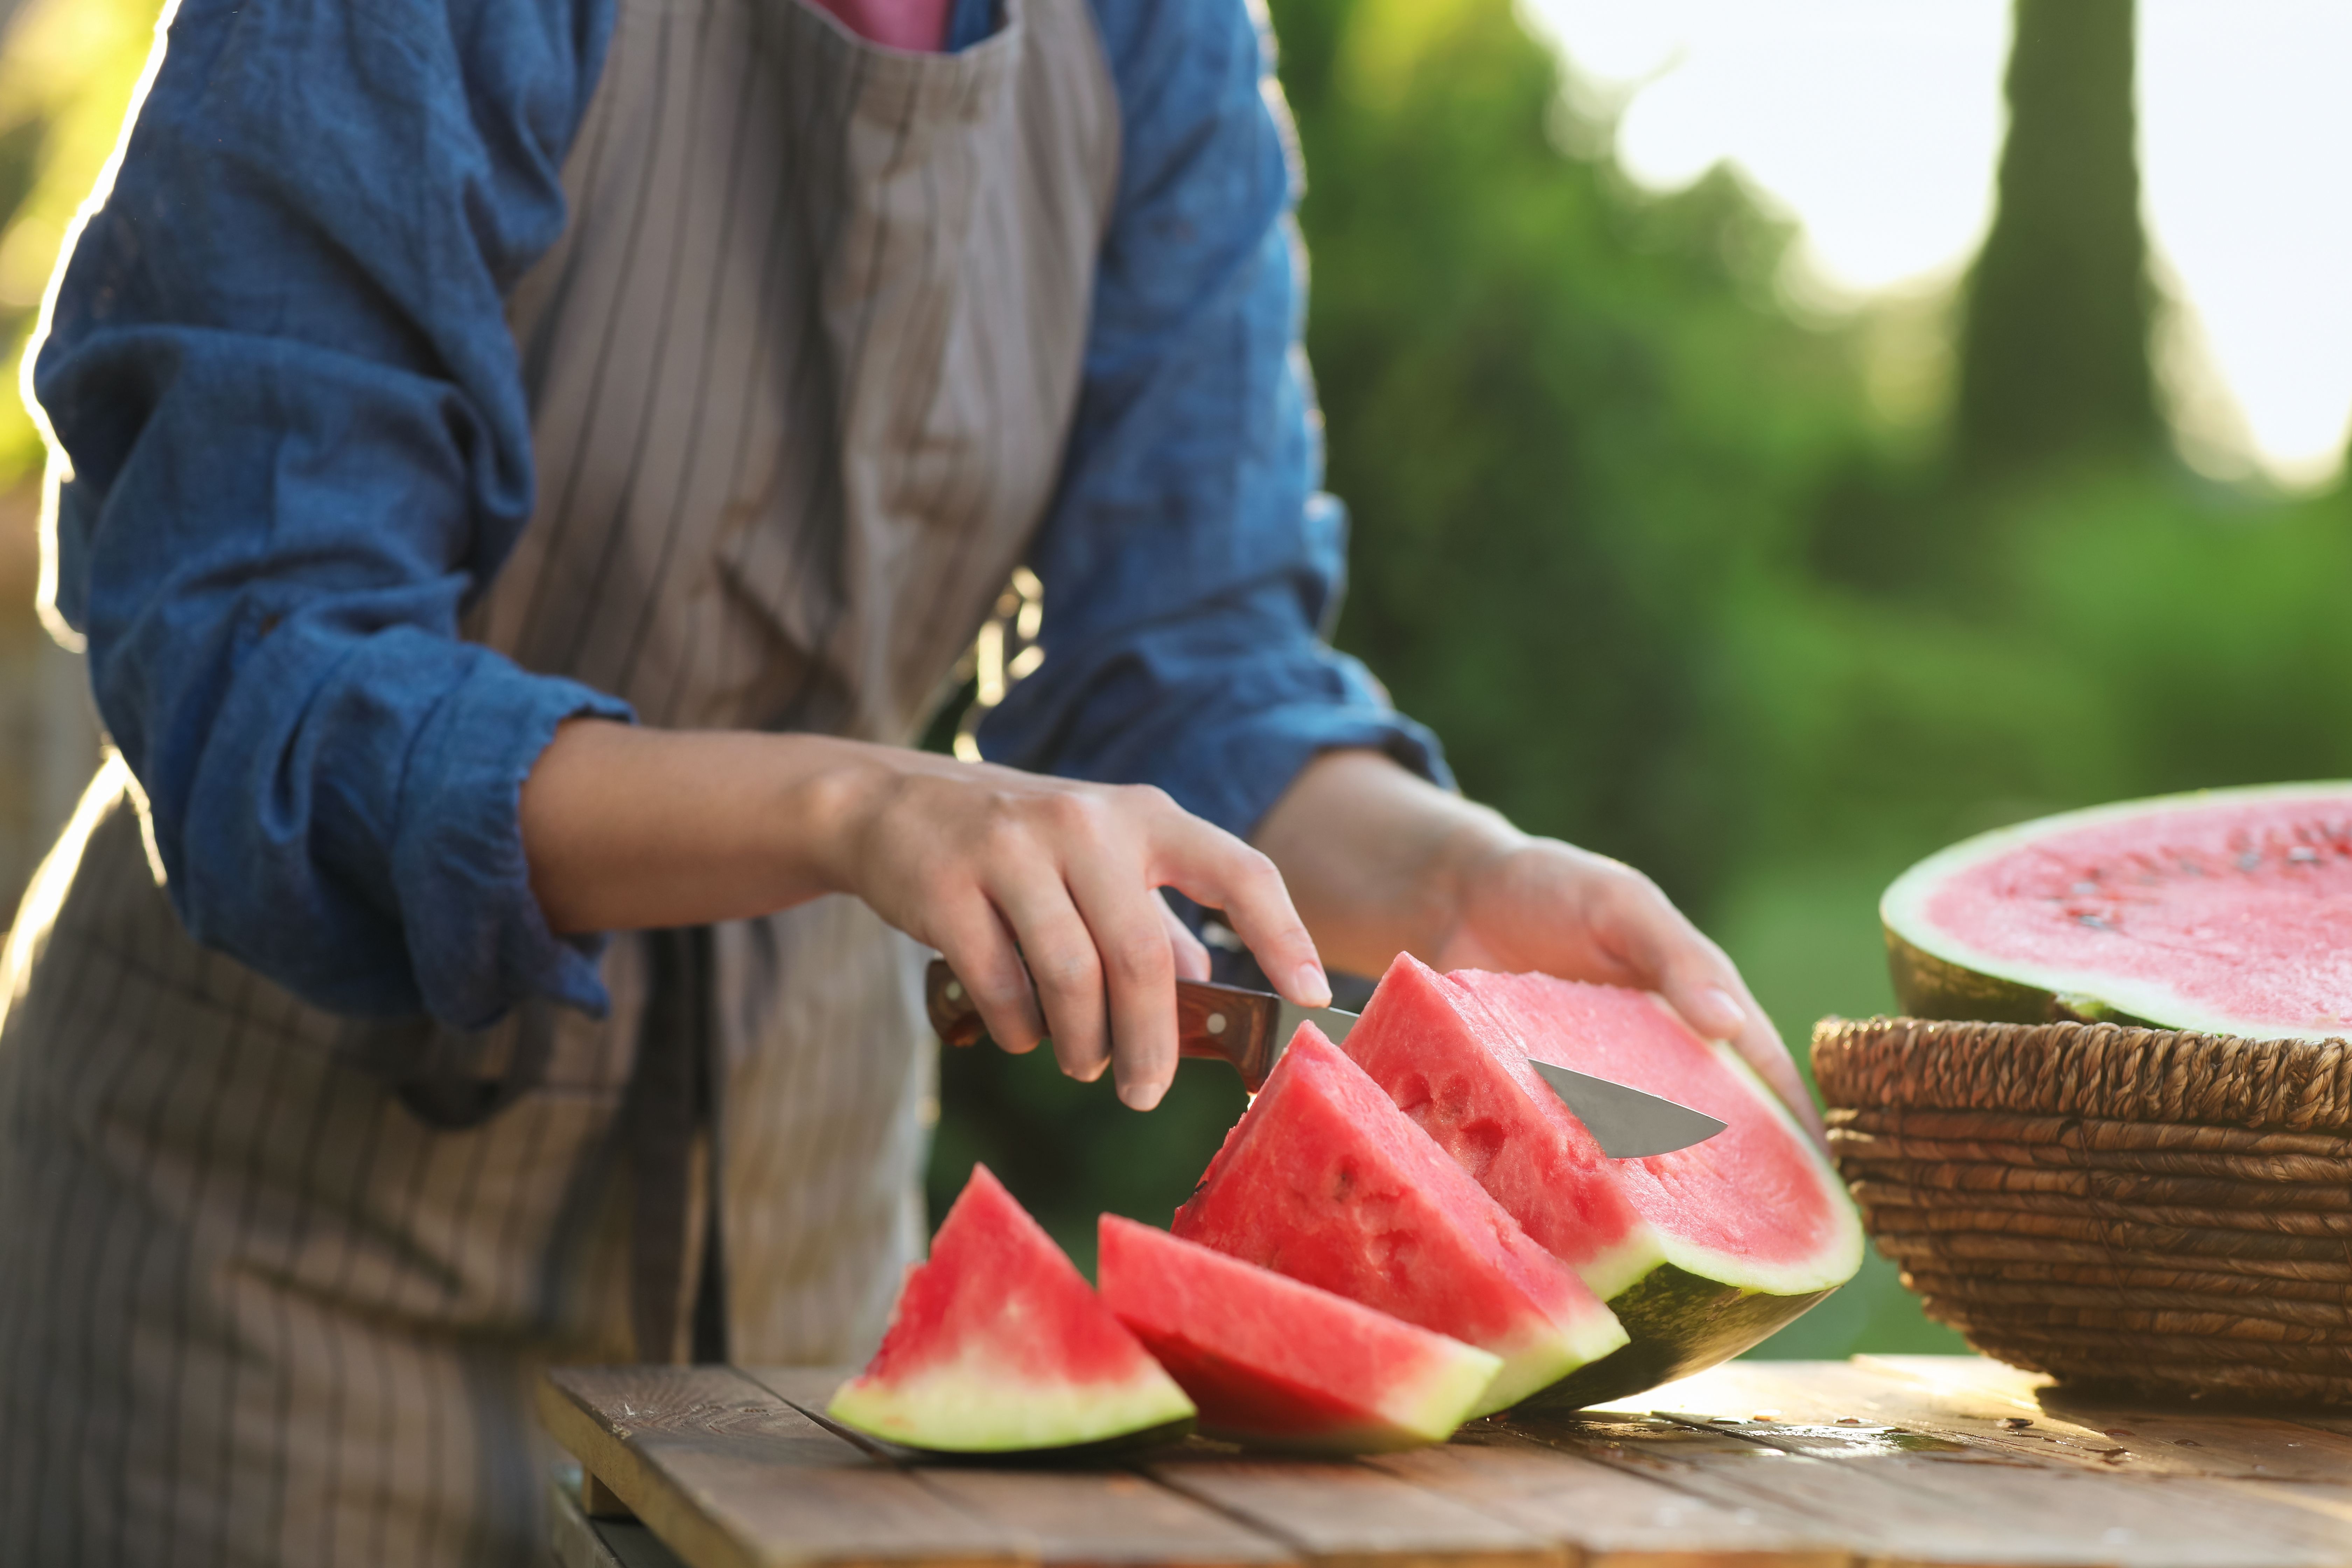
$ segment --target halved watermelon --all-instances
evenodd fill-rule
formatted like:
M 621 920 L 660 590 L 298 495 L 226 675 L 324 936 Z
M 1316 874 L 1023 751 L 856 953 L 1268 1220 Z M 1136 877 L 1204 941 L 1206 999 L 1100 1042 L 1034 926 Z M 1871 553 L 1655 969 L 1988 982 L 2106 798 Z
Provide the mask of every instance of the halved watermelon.
M 1486 1189 L 1530 1236 L 1572 1267 L 1621 1321 L 1631 1342 L 1543 1393 L 1535 1403 L 1559 1408 L 1617 1398 L 1715 1363 L 1759 1342 L 1855 1274 L 1863 1256 L 1860 1219 L 1832 1168 L 1775 1097 L 1727 1046 L 1702 1041 L 1650 994 L 1528 974 L 1435 973 L 1409 955 L 1397 957 L 1344 1047 L 1404 1112 Z M 1612 1161 L 1531 1068 L 1530 1058 L 1633 1086 L 1723 1120 L 1727 1129 L 1703 1143 L 1667 1154 Z
M 901 1446 L 944 1452 L 980 1453 L 1067 1448 L 1149 1435 L 1180 1436 L 1196 1412 L 1190 1400 L 1089 1288 L 1078 1270 L 984 1166 L 978 1165 L 935 1236 L 929 1261 L 911 1267 L 879 1349 L 864 1371 L 835 1392 L 827 1414 L 848 1426 Z
M 1443 1441 L 1466 1418 L 1501 1367 L 1497 1357 L 1330 1292 L 1108 1213 L 1100 1217 L 1097 1276 L 1102 1299 L 1197 1404 L 1204 1431 L 1258 1445 L 1328 1453 L 1377 1452 Z
M 1891 885 L 1880 906 L 1898 999 L 1913 1016 L 2008 1022 L 2108 1020 L 2259 1037 L 2317 1039 L 2352 1035 L 2352 782 L 2231 789 L 2123 803 L 2041 819 L 1980 835 L 1923 860 Z
M 1211 1163 L 1193 1196 L 1175 1215 L 1173 1233 L 1492 1352 L 1504 1363 L 1471 1414 L 1503 1408 L 1625 1343 L 1624 1331 L 1572 1273 L 1537 1244 L 1312 1025 L 1301 1025 L 1267 1080 Z

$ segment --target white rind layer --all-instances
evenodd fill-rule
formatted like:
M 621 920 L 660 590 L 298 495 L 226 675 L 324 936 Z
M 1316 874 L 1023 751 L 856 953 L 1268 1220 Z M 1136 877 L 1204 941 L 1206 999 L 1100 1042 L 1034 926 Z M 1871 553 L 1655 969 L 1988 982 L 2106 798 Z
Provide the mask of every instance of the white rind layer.
M 1810 1295 L 1843 1285 L 1859 1271 L 1865 1244 L 1859 1214 L 1832 1165 L 1775 1092 L 1727 1043 L 1709 1042 L 1728 1068 L 1782 1129 L 1823 1194 L 1829 1211 L 1834 1218 L 1835 1235 L 1811 1257 L 1797 1263 L 1771 1264 L 1700 1246 L 1668 1235 L 1653 1223 L 1644 1226 L 1655 1239 L 1660 1260 L 1695 1275 L 1757 1293 L 1779 1296 Z
M 1500 1411 L 1630 1342 L 1630 1337 L 1612 1313 L 1604 1309 L 1580 1323 L 1567 1324 L 1547 1320 L 1550 1331 L 1502 1354 L 1500 1367 L 1469 1413 L 1473 1418 Z
M 862 1375 L 843 1385 L 827 1407 L 827 1415 L 851 1426 L 900 1446 L 946 1452 L 989 1453 L 1066 1447 L 1117 1438 L 1192 1418 L 1196 1408 L 1169 1375 L 1154 1363 L 1121 1384 L 1046 1385 L 1007 1376 L 986 1358 L 968 1354 L 959 1361 L 894 1385 L 877 1384 Z
M 1373 1412 L 1401 1437 L 1417 1442 L 1443 1442 L 1475 1410 L 1504 1364 L 1498 1356 L 1450 1338 L 1433 1354 L 1423 1373 L 1381 1400 Z M 1364 1436 L 1350 1436 L 1351 1447 L 1364 1444 Z
M 2267 1038 L 2320 1040 L 2342 1037 L 2342 1028 L 2307 1028 L 2219 1014 L 2189 1000 L 2161 981 L 2086 975 L 2084 971 L 1996 957 L 1931 924 L 1925 912 L 1927 901 L 1946 882 L 1965 870 L 2054 835 L 2128 818 L 2151 817 L 2165 812 L 2245 803 L 2325 800 L 2352 805 L 2352 780 L 2249 786 L 2194 792 L 2116 803 L 2048 816 L 1988 832 L 1948 847 L 1911 867 L 1888 888 L 1880 903 L 1881 922 L 1916 948 L 1957 967 L 2056 994 L 2093 997 L 2111 1009 L 2176 1029 Z

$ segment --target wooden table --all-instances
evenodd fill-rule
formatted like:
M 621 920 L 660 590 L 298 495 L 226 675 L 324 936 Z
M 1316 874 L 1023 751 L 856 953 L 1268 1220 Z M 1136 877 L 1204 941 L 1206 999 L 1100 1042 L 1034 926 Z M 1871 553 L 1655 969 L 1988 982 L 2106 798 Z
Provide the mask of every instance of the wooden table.
M 1339 1463 L 1270 1458 L 1198 1439 L 1123 1467 L 1089 1469 L 899 1464 L 814 1418 L 840 1373 L 803 1369 L 623 1368 L 557 1371 L 541 1392 L 545 1421 L 584 1468 L 589 1519 L 565 1500 L 558 1557 L 566 1566 L 733 1568 L 790 1564 L 1008 1568 L 1050 1563 L 1211 1565 L 1329 1564 L 1343 1568 L 1850 1568 L 1900 1563 L 2178 1565 L 2186 1568 L 2352 1563 L 2352 1418 L 2284 1418 L 2100 1405 L 2042 1387 L 2046 1380 L 1977 1357 L 1856 1357 L 1851 1362 L 1738 1362 L 1573 1420 L 1476 1422 L 1444 1447 Z

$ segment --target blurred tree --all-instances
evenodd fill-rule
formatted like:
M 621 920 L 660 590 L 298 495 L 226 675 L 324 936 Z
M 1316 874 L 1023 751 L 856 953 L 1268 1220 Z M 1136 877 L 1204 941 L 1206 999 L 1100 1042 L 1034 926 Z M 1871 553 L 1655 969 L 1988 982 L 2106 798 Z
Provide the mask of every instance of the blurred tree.
M 1721 787 L 1729 761 L 1706 715 L 1716 696 L 1724 595 L 1759 563 L 1799 553 L 1813 500 L 1868 437 L 1847 341 L 1798 325 L 1778 304 L 1774 284 L 1788 235 L 1725 169 L 1664 201 L 1637 194 L 1607 154 L 1607 128 L 1578 122 L 1562 100 L 1559 61 L 1521 28 L 1508 0 L 1276 0 L 1284 79 L 1298 123 L 1309 183 L 1300 216 L 1315 267 L 1307 338 L 1328 418 L 1330 486 L 1354 515 L 1350 590 L 1339 636 L 1391 683 L 1401 707 L 1437 722 L 1466 789 L 1535 830 L 1581 841 L 1641 865 L 1685 902 L 1704 907 L 1743 830 L 1740 796 Z
M 2134 99 L 2134 0 L 2016 0 L 2013 43 L 2005 84 L 2011 120 L 1998 173 L 1998 215 L 1967 285 L 1954 436 L 1961 471 L 1974 478 L 1999 478 L 2059 459 L 2085 456 L 2133 456 L 2161 449 L 2163 428 L 2153 396 L 2148 345 L 2152 298 L 2141 217 Z

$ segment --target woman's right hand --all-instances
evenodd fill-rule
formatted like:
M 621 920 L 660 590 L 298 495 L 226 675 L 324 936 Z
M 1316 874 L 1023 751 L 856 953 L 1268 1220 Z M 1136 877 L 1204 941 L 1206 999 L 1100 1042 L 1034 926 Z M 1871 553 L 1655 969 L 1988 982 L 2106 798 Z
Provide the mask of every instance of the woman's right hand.
M 846 770 L 829 811 L 842 825 L 822 853 L 826 885 L 859 896 L 892 924 L 942 952 L 978 1006 L 992 1037 L 1008 1051 L 1026 1051 L 1048 1036 L 1063 1071 L 1089 1081 L 1109 1065 L 1122 1101 L 1141 1110 L 1158 1103 L 1179 1061 L 1172 984 L 1181 975 L 1206 978 L 1206 952 L 1169 911 L 1158 890 L 1166 886 L 1223 911 L 1286 997 L 1303 1005 L 1328 1005 L 1329 986 L 1313 944 L 1272 861 L 1239 838 L 1184 811 L 1159 788 L 1095 784 L 899 752 Z
M 563 725 L 524 785 L 520 822 L 534 889 L 552 929 L 566 932 L 679 925 L 761 915 L 829 891 L 857 896 L 899 930 L 942 952 L 973 997 L 992 1036 L 1007 1050 L 1026 1051 L 1049 1036 L 1063 1071 L 1089 1081 L 1109 1067 L 1124 1103 L 1147 1110 L 1162 1098 L 1178 1065 L 1173 980 L 1206 976 L 1206 953 L 1169 911 L 1158 890 L 1168 886 L 1224 913 L 1283 995 L 1303 1005 L 1327 1005 L 1329 988 L 1314 946 L 1272 861 L 1239 838 L 1184 811 L 1159 789 L 1068 781 L 912 751 L 816 736 L 653 731 L 588 719 Z

